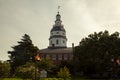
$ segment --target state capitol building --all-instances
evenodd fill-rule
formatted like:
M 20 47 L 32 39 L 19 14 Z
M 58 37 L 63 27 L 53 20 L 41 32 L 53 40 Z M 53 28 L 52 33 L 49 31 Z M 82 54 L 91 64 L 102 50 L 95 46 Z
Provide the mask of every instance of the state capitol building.
M 67 42 L 66 31 L 63 24 L 62 25 L 61 16 L 58 11 L 58 15 L 57 13 L 55 23 L 53 26 L 50 32 L 49 43 L 49 44 L 48 48 L 42 49 L 40 51 L 41 58 L 44 58 L 42 59 L 47 58 L 53 59 L 52 60 L 54 64 L 58 64 L 62 61 L 68 61 L 68 63 L 71 59 L 72 61 L 73 56 L 72 52 L 73 54 L 73 48 L 71 47 L 67 47 Z M 73 46 L 74 48 L 74 45 Z

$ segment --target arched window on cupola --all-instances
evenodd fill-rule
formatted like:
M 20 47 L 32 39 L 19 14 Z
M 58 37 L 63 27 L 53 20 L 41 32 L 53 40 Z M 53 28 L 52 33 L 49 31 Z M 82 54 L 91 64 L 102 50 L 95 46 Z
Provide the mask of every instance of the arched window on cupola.
M 65 43 L 64 39 L 63 42 L 64 43 Z
M 56 34 L 59 34 L 59 32 L 56 32 Z
M 50 41 L 51 46 L 52 45 L 52 41 Z
M 56 44 L 59 44 L 59 40 L 56 40 Z

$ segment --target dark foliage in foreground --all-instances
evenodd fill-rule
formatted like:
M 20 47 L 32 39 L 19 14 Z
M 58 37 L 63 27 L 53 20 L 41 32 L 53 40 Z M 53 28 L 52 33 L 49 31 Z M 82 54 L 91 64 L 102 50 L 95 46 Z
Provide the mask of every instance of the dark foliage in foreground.
M 22 65 L 26 64 L 26 62 L 31 61 L 33 61 L 34 63 L 35 59 L 36 58 L 34 58 L 37 53 L 37 52 L 39 49 L 35 46 L 32 44 L 32 40 L 31 40 L 29 35 L 26 34 L 22 37 L 24 38 L 20 40 L 22 41 L 18 41 L 18 45 L 12 47 L 13 49 L 13 51 L 8 51 L 8 54 L 10 54 L 9 58 L 10 56 L 10 58 L 11 72 L 10 70 L 11 74 L 15 74 L 15 72 L 16 68 Z
M 120 77 L 119 74 L 120 76 L 120 39 L 119 34 L 120 33 L 116 32 L 110 35 L 108 31 L 103 31 L 105 32 L 102 32 L 91 34 L 87 37 L 82 39 L 79 45 L 75 47 L 74 56 L 74 62 L 77 62 L 72 64 L 76 65 L 75 66 L 76 71 L 79 72 L 80 75 L 85 76 L 91 77 L 94 78 L 116 78 Z

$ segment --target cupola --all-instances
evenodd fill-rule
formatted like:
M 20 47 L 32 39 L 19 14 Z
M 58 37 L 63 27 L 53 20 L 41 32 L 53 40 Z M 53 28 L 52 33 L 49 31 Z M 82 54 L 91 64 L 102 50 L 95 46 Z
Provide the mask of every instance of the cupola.
M 50 32 L 49 44 L 49 48 L 66 48 L 67 47 L 67 43 L 66 32 L 63 25 L 62 26 L 61 16 L 58 11 L 58 15 L 57 13 L 55 23 L 53 26 Z

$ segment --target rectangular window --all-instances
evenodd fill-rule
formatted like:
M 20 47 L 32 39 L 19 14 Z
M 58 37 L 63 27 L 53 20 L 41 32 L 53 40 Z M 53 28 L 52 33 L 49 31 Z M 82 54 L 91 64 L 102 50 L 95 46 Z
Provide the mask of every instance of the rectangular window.
M 62 54 L 59 54 L 58 56 L 58 60 L 62 60 Z
M 39 56 L 43 59 L 44 59 L 44 55 L 42 54 Z
M 52 60 L 56 60 L 56 54 L 53 54 L 52 56 Z
M 69 59 L 72 60 L 73 58 L 73 54 L 70 54 Z
M 64 60 L 68 60 L 68 54 L 64 54 Z
M 49 53 L 48 55 L 47 53 L 46 58 L 49 59 L 50 57 Z

